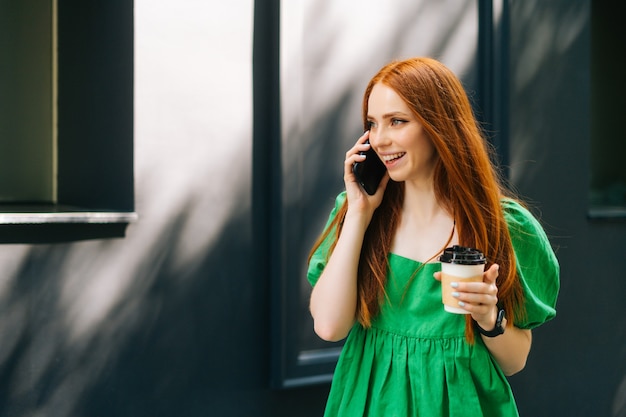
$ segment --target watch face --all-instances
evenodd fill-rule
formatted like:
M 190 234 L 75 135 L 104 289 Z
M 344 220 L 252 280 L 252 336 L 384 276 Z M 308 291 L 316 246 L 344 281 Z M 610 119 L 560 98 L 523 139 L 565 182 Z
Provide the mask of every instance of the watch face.
M 496 325 L 497 327 L 501 327 L 503 321 L 506 315 L 505 316 L 505 311 L 504 309 L 500 309 L 497 316 Z
M 503 321 L 504 320 L 506 315 L 504 309 L 500 309 L 498 313 L 495 330 L 501 334 L 505 333 L 504 332 Z

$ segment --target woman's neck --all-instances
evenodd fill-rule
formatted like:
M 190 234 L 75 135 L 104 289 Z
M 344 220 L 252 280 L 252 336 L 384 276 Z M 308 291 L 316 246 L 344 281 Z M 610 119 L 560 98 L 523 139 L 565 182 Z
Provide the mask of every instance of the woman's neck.
M 433 187 L 419 186 L 414 183 L 405 183 L 404 199 L 400 221 L 394 235 L 392 246 L 392 252 L 402 256 L 422 262 L 429 262 L 436 258 L 447 245 L 456 244 L 458 240 L 453 216 L 438 202 Z
M 404 201 L 402 211 L 402 217 L 409 216 L 414 222 L 423 223 L 429 223 L 438 218 L 443 217 L 453 217 L 440 203 L 437 199 L 432 181 L 426 182 L 405 182 Z

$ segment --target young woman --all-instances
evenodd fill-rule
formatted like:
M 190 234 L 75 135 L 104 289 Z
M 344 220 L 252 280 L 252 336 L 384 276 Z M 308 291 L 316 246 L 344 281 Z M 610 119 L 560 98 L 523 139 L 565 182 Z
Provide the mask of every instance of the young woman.
M 363 98 L 363 119 L 366 131 L 346 154 L 344 165 L 345 191 L 339 195 L 325 229 L 312 250 L 309 260 L 308 278 L 313 287 L 310 303 L 316 333 L 324 340 L 335 341 L 347 338 L 335 372 L 325 416 L 428 416 L 518 416 L 518 412 L 506 377 L 524 369 L 531 345 L 531 329 L 553 318 L 559 286 L 559 265 L 539 221 L 505 190 L 490 160 L 489 150 L 460 81 L 446 66 L 428 57 L 388 63 L 370 80 Z M 468 315 L 446 313 L 441 302 L 440 264 L 438 258 L 446 247 L 457 245 L 480 249 L 488 260 L 482 283 L 451 283 L 459 305 Z M 360 154 L 372 147 L 388 169 L 374 196 L 364 192 L 353 175 L 353 164 L 366 158 Z

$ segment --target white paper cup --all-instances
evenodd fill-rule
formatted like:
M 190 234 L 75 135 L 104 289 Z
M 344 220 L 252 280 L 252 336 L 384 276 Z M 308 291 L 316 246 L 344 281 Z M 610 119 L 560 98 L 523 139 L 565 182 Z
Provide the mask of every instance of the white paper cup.
M 458 246 L 454 246 L 445 250 L 443 255 L 439 259 L 441 263 L 442 302 L 446 311 L 458 314 L 469 314 L 469 312 L 459 306 L 458 299 L 452 296 L 452 293 L 457 290 L 451 287 L 451 282 L 482 282 L 486 260 L 483 254 L 479 251 L 475 249 Z

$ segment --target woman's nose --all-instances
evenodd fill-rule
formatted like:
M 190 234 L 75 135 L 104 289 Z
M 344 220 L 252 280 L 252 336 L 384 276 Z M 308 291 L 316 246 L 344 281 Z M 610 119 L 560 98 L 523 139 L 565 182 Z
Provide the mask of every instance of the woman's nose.
M 376 129 L 376 131 L 371 131 L 369 137 L 370 144 L 376 149 L 383 147 L 390 143 L 388 135 L 384 129 Z

